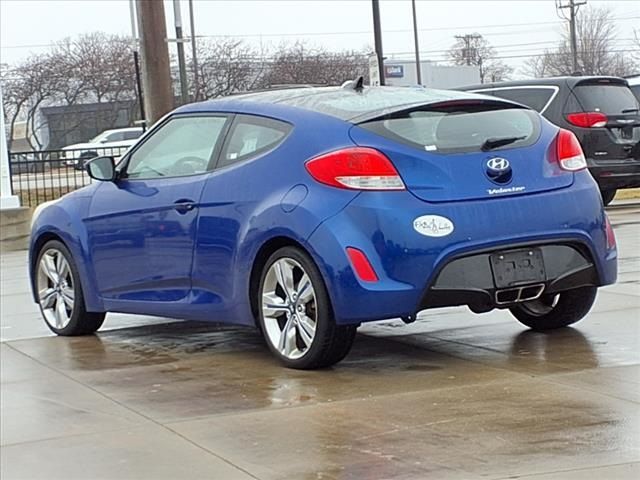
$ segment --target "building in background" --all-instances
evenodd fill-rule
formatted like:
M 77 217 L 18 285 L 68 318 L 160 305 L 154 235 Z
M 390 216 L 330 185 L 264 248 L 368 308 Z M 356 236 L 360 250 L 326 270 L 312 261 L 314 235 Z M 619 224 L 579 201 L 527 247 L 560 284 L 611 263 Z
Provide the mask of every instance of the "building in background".
M 449 89 L 476 83 L 480 83 L 480 71 L 478 66 L 457 66 L 439 65 L 430 61 L 422 61 L 421 66 L 422 83 L 425 87 L 444 89 Z M 384 64 L 385 84 L 389 86 L 413 86 L 417 85 L 416 63 L 412 60 L 404 60 L 386 59 Z

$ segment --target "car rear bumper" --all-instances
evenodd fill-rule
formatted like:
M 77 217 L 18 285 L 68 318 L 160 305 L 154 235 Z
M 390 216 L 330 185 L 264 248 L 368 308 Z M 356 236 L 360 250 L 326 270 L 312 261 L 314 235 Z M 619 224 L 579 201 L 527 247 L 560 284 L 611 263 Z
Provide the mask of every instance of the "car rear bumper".
M 363 192 L 341 212 L 323 223 L 308 239 L 309 247 L 325 278 L 338 324 L 346 324 L 397 317 L 411 317 L 424 308 L 460 305 L 470 305 L 476 312 L 509 306 L 497 304 L 495 283 L 488 260 L 488 254 L 526 247 L 542 249 L 546 268 L 544 289 L 550 293 L 586 285 L 599 286 L 614 283 L 617 275 L 617 251 L 606 246 L 605 217 L 599 193 L 590 176 L 585 172 L 577 175 L 573 187 L 550 192 L 463 202 L 429 203 L 421 201 L 408 192 Z M 422 235 L 413 228 L 413 221 L 421 215 L 438 215 L 448 218 L 455 226 L 448 236 L 434 237 Z M 345 247 L 355 247 L 364 252 L 379 278 L 378 282 L 364 282 L 356 277 L 345 252 Z
M 628 188 L 640 187 L 640 159 L 606 160 L 598 160 L 588 159 L 589 170 L 601 189 Z

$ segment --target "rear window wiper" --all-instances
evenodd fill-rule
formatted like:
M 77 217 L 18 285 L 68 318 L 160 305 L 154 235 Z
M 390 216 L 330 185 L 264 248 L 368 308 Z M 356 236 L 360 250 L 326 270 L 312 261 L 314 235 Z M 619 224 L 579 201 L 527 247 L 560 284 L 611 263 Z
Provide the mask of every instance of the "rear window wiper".
M 481 149 L 482 151 L 486 151 L 490 150 L 513 143 L 517 141 L 522 140 L 526 138 L 526 136 L 511 136 L 513 137 L 491 138 L 488 139 L 482 144 Z
M 637 112 L 640 110 L 637 108 L 632 108 L 630 109 L 625 109 L 620 112 L 624 114 L 628 113 L 632 113 Z

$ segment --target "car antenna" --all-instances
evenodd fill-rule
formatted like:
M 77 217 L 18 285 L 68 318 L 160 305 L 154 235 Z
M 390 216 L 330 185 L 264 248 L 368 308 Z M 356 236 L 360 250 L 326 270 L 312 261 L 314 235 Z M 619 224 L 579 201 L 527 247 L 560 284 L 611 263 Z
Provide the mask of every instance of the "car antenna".
M 362 92 L 364 88 L 364 77 L 359 75 L 358 79 L 345 81 L 341 86 L 341 88 L 346 89 L 351 89 L 357 92 Z

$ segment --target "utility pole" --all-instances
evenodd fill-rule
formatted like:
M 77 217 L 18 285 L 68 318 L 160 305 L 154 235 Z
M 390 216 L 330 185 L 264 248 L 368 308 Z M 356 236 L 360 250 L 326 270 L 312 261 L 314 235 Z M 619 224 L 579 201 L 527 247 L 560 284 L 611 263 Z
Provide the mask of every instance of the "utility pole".
M 193 0 L 189 0 L 190 31 L 191 38 L 192 54 L 192 62 L 194 73 L 194 81 L 193 85 L 194 91 L 194 101 L 198 100 L 199 87 L 198 68 L 197 60 L 196 37 L 194 25 L 194 17 Z
M 181 98 L 182 104 L 187 104 L 189 100 L 186 69 L 185 62 L 184 46 L 183 41 L 182 22 L 180 4 L 180 0 L 173 0 L 174 20 L 176 36 L 179 69 L 181 93 Z
M 143 81 L 145 94 L 144 103 L 150 126 L 171 110 L 173 109 L 173 96 L 168 49 L 164 5 L 162 1 L 136 0 L 140 36 L 143 60 L 142 65 Z
M 373 19 L 374 37 L 375 52 L 378 63 L 379 79 L 380 85 L 385 85 L 384 64 L 383 50 L 382 45 L 381 26 L 380 21 L 379 0 L 372 0 Z
M 568 4 L 564 4 L 557 2 L 556 6 L 558 10 L 569 9 L 569 18 L 562 15 L 564 19 L 569 21 L 570 36 L 570 40 L 572 56 L 572 72 L 577 74 L 578 70 L 577 44 L 576 29 L 576 17 L 579 7 L 586 4 L 586 0 L 580 1 L 572 0 L 568 0 Z
M 420 58 L 419 53 L 419 42 L 418 35 L 417 22 L 416 7 L 415 0 L 412 0 L 413 24 L 414 33 L 415 53 L 415 57 L 417 77 L 417 81 L 418 85 L 422 85 L 421 66 Z
M 130 8 L 131 32 L 132 38 L 133 58 L 135 71 L 136 87 L 137 100 L 138 102 L 140 113 L 140 121 L 142 125 L 143 133 L 146 129 L 146 122 L 142 87 L 140 70 L 139 49 L 139 45 L 137 31 L 137 24 L 135 4 L 135 0 L 129 0 Z
M 473 65 L 472 60 L 475 60 L 477 47 L 472 45 L 472 42 L 479 40 L 482 37 L 478 34 L 467 34 L 465 35 L 456 35 L 455 38 L 463 41 L 465 45 L 463 49 L 463 57 L 466 61 L 466 65 Z

